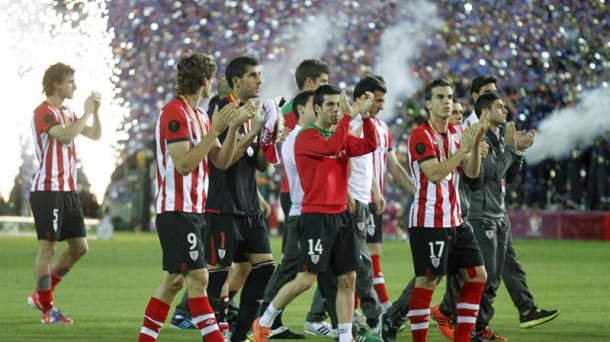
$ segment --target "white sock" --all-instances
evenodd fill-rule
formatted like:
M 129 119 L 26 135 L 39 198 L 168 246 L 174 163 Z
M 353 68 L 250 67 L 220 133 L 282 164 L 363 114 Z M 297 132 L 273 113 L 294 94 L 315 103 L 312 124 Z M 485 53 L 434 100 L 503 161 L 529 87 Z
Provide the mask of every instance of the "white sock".
M 282 310 L 279 310 L 274 307 L 272 303 L 271 302 L 260 319 L 259 324 L 264 327 L 271 327 L 276 317 Z
M 339 338 L 339 342 L 351 342 L 353 338 L 352 333 L 352 324 L 350 323 L 339 323 L 338 326 Z

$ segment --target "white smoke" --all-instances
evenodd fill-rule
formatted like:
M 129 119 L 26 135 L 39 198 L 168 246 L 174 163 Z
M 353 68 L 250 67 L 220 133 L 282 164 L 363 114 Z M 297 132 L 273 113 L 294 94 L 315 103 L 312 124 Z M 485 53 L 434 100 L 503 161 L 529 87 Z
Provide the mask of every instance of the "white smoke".
M 548 158 L 555 159 L 561 159 L 569 155 L 575 147 L 585 148 L 591 145 L 594 138 L 605 132 L 610 131 L 610 115 L 608 111 L 610 107 L 610 88 L 599 88 L 582 94 L 581 101 L 574 106 L 562 109 L 551 114 L 539 124 L 536 134 L 536 140 L 534 145 L 527 150 L 526 161 L 530 164 L 537 164 Z
M 414 77 L 411 68 L 411 62 L 416 55 L 426 53 L 425 43 L 436 30 L 442 27 L 444 23 L 438 16 L 436 5 L 424 0 L 406 1 L 397 2 L 394 22 L 396 23 L 385 30 L 382 36 L 379 48 L 379 62 L 374 69 L 374 73 L 383 77 L 388 89 L 386 96 L 386 110 L 380 113 L 380 118 L 385 119 L 393 117 L 395 113 L 395 109 L 404 107 L 401 99 L 423 87 L 422 81 Z
M 297 26 L 288 26 L 282 28 L 282 35 L 287 35 L 292 36 L 295 43 L 290 49 L 280 57 L 274 55 L 274 59 L 270 59 L 262 65 L 262 72 L 263 84 L 261 90 L 261 99 L 272 99 L 278 96 L 283 96 L 288 102 L 298 91 L 294 76 L 296 68 L 304 59 L 320 59 L 326 50 L 331 39 L 330 31 L 338 29 L 332 26 L 325 14 L 314 16 L 308 16 L 302 24 Z

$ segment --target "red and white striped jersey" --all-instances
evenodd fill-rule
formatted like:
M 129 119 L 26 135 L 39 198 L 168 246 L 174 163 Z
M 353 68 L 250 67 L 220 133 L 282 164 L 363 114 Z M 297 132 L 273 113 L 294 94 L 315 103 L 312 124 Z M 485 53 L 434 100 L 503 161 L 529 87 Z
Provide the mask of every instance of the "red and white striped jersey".
M 416 190 L 413 203 L 410 212 L 410 227 L 446 228 L 459 226 L 462 222 L 458 188 L 460 167 L 456 168 L 447 176 L 436 184 L 430 182 L 420 167 L 420 163 L 435 157 L 439 162 L 456 153 L 460 146 L 462 130 L 454 124 L 449 123 L 445 135 L 436 134 L 434 129 L 426 122 L 413 131 L 409 139 L 408 150 L 409 161 Z
M 68 107 L 64 106 L 57 108 L 45 101 L 38 106 L 34 111 L 31 125 L 36 151 L 37 158 L 39 163 L 38 168 L 33 176 L 31 191 L 76 191 L 77 178 L 76 163 L 76 155 L 75 146 L 73 141 L 68 144 L 64 144 L 54 138 L 49 134 L 49 130 L 54 126 L 59 124 L 68 126 L 77 120 L 75 113 Z
M 385 195 L 385 186 L 387 166 L 387 155 L 393 148 L 392 136 L 388 126 L 384 121 L 378 118 L 373 119 L 377 134 L 378 146 L 376 150 L 372 153 L 373 159 L 374 176 L 382 195 Z
M 202 141 L 203 137 L 211 128 L 211 122 L 206 112 L 202 108 L 197 108 L 197 112 L 192 111 L 187 104 L 177 97 L 163 107 L 157 121 L 156 130 L 156 185 L 155 206 L 157 214 L 169 211 L 176 211 L 194 213 L 204 213 L 209 181 L 209 173 L 207 157 L 189 175 L 183 176 L 176 169 L 169 153 L 168 145 L 175 142 L 188 141 L 192 148 L 196 146 Z

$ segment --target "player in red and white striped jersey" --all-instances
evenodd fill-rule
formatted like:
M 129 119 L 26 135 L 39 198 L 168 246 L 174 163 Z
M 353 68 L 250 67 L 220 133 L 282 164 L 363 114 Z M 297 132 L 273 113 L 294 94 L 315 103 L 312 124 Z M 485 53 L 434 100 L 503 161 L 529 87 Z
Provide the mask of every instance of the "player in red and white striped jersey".
M 460 169 L 470 178 L 476 178 L 480 170 L 481 158 L 479 153 L 481 141 L 489 123 L 488 115 L 461 134 L 448 120 L 453 109 L 453 92 L 449 83 L 443 79 L 437 79 L 426 85 L 425 92 L 426 107 L 430 115 L 429 121 L 414 130 L 409 140 L 409 161 L 416 188 L 415 198 L 411 209 L 409 234 L 416 279 L 409 307 L 409 315 L 414 342 L 426 341 L 432 294 L 438 282 L 439 276 L 460 272 L 466 282 L 460 294 L 457 304 L 457 325 L 455 331 L 455 342 L 470 341 L 470 334 L 476 320 L 481 295 L 486 279 L 482 256 L 473 234 L 467 225 L 462 224 L 458 190 Z
M 208 188 L 208 158 L 217 168 L 227 168 L 233 156 L 237 140 L 237 128 L 255 114 L 253 108 L 238 110 L 236 106 L 226 106 L 214 114 L 213 120 L 198 106 L 201 100 L 209 96 L 217 66 L 210 57 L 200 53 L 189 53 L 182 57 L 177 67 L 178 73 L 175 89 L 178 96 L 163 107 L 158 119 L 156 129 L 157 159 L 157 190 L 155 201 L 157 215 L 156 223 L 163 254 L 163 274 L 161 283 L 148 303 L 138 341 L 155 341 L 167 317 L 171 303 L 176 294 L 176 286 L 181 287 L 185 280 L 188 287 L 188 300 L 192 320 L 199 330 L 205 341 L 224 342 L 206 293 L 208 279 L 202 243 L 202 234 L 205 224 L 204 211 Z M 227 138 L 221 146 L 217 137 L 228 128 Z
M 34 110 L 31 125 L 39 166 L 33 177 L 30 200 L 39 242 L 34 271 L 37 282 L 36 291 L 28 297 L 28 303 L 43 313 L 41 322 L 50 324 L 65 323 L 72 323 L 71 319 L 64 317 L 53 305 L 52 291 L 74 265 L 88 250 L 81 202 L 76 191 L 76 158 L 74 138 L 80 134 L 93 140 L 98 140 L 101 136 L 101 128 L 98 111 L 100 106 L 100 95 L 94 92 L 86 99 L 83 116 L 78 118 L 74 112 L 64 104 L 65 99 L 72 99 L 76 86 L 74 80 L 74 70 L 71 66 L 58 62 L 47 69 L 43 77 L 43 91 L 48 98 Z M 51 261 L 54 255 L 58 241 L 68 241 L 68 249 L 56 259 L 55 263 L 51 266 Z M 93 126 L 87 126 L 86 121 L 93 115 Z

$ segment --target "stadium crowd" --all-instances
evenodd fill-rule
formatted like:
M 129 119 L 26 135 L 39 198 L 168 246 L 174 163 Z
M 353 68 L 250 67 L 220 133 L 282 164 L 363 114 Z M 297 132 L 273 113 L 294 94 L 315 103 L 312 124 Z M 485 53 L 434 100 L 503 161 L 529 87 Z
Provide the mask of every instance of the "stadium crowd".
M 234 1 L 155 2 L 132 0 L 108 3 L 109 25 L 115 32 L 114 49 L 117 57 L 122 95 L 131 105 L 132 115 L 125 123 L 138 122 L 127 129 L 130 139 L 124 142 L 124 155 L 135 155 L 153 137 L 152 128 L 160 106 L 171 93 L 173 68 L 182 52 L 189 49 L 210 53 L 215 57 L 221 72 L 230 59 L 243 54 L 257 55 L 263 63 L 279 59 L 293 47 L 294 35 L 283 32 L 298 25 L 309 16 L 315 16 L 330 8 L 335 15 L 333 26 L 351 28 L 346 35 L 334 38 L 321 59 L 329 64 L 333 83 L 346 85 L 347 91 L 376 65 L 378 45 L 385 29 L 395 23 L 401 12 L 410 11 L 407 1 L 392 1 L 364 4 L 356 2 L 312 1 L 278 1 L 272 7 L 261 1 L 238 2 Z M 434 2 L 445 26 L 429 38 L 412 61 L 412 73 L 424 83 L 437 75 L 445 77 L 455 84 L 456 94 L 466 106 L 465 112 L 472 111 L 468 90 L 470 80 L 478 75 L 489 74 L 497 76 L 501 85 L 499 91 L 508 107 L 510 118 L 516 122 L 517 128 L 532 129 L 554 110 L 574 104 L 584 90 L 607 86 L 610 67 L 610 46 L 606 39 L 610 34 L 608 7 L 603 1 L 551 1 L 533 2 L 521 0 L 508 7 L 493 1 L 468 2 L 451 0 Z M 599 173 L 610 164 L 610 140 L 608 134 L 597 138 L 591 148 L 575 147 L 571 158 L 564 160 L 547 160 L 537 165 L 523 167 L 523 179 L 510 189 L 507 201 L 511 207 L 593 209 L 608 209 L 609 190 L 607 176 Z M 396 111 L 390 121 L 397 147 L 404 146 L 415 117 L 423 114 L 422 93 L 405 94 L 405 109 Z M 402 189 L 388 189 L 393 203 L 402 203 Z M 275 176 L 269 184 L 276 185 L 281 176 Z

